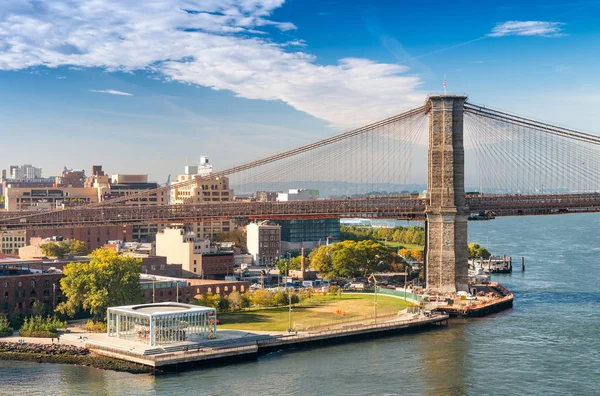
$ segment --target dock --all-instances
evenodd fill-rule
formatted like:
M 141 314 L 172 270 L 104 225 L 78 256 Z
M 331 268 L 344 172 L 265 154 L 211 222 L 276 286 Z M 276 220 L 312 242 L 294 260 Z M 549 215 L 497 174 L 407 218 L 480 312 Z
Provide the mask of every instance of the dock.
M 160 347 L 150 347 L 137 342 L 110 338 L 103 334 L 89 335 L 89 337 L 62 336 L 72 341 L 79 341 L 86 347 L 97 354 L 145 365 L 161 371 L 181 370 L 187 367 L 213 366 L 217 364 L 228 364 L 256 359 L 261 355 L 275 351 L 344 343 L 362 339 L 376 338 L 413 332 L 448 325 L 449 314 L 436 313 L 425 315 L 421 313 L 410 318 L 391 320 L 375 324 L 352 324 L 340 328 L 306 332 L 290 333 L 263 334 L 246 331 L 236 331 L 226 330 L 221 332 L 230 335 L 224 339 L 219 339 L 219 330 L 215 340 L 208 340 L 198 343 L 189 342 Z M 239 333 L 237 337 L 230 334 Z

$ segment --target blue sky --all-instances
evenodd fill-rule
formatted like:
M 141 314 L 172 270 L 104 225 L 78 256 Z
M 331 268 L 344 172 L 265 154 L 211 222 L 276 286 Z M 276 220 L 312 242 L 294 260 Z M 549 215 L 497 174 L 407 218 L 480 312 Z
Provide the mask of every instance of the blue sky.
M 33 163 L 44 168 L 44 175 L 58 175 L 63 166 L 88 169 L 94 164 L 102 164 L 109 173 L 149 173 L 152 180 L 164 182 L 168 174 L 179 174 L 186 163 L 194 164 L 200 155 L 209 155 L 217 170 L 310 142 L 422 104 L 428 93 L 440 92 L 445 74 L 449 92 L 469 94 L 471 101 L 594 133 L 598 131 L 600 32 L 600 1 L 555 1 L 453 2 L 449 2 L 268 0 L 146 0 L 143 8 L 119 0 L 63 0 L 43 1 L 4 0 L 0 9 L 0 101 L 1 169 L 13 164 Z

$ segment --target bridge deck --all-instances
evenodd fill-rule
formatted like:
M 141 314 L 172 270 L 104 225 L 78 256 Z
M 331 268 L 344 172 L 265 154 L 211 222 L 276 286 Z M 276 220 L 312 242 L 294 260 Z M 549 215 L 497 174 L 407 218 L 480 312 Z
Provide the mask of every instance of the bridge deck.
M 378 197 L 355 199 L 327 199 L 307 201 L 279 202 L 226 202 L 205 204 L 148 206 L 120 205 L 88 208 L 84 207 L 50 211 L 34 212 L 30 211 L 16 212 L 5 212 L 0 215 L 0 229 L 22 229 L 49 228 L 160 223 L 186 223 L 236 218 L 251 219 L 304 219 L 327 218 L 369 218 L 417 220 L 423 220 L 428 201 L 424 198 L 408 197 Z M 467 197 L 466 201 L 469 212 L 489 212 L 497 216 L 512 216 L 558 214 L 577 212 L 600 212 L 600 193 L 587 193 L 581 194 L 526 195 L 495 195 Z

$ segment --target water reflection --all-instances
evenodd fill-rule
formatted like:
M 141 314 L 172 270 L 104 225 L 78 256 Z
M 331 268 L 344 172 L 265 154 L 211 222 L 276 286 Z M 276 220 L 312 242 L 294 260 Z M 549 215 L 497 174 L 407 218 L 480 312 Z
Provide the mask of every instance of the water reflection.
M 422 361 L 419 372 L 427 395 L 439 395 L 444 394 L 461 395 L 467 393 L 467 386 L 464 379 L 469 376 L 470 360 L 468 356 L 471 343 L 466 333 L 465 321 L 452 321 L 446 330 L 427 333 L 427 337 L 418 337 L 420 356 Z

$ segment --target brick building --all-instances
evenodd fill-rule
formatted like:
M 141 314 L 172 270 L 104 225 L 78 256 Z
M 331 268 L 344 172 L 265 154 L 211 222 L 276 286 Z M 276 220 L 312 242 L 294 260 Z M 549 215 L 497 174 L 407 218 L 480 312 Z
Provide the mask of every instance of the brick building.
M 212 253 L 202 254 L 200 260 L 200 270 L 204 277 L 211 279 L 218 277 L 229 275 L 233 275 L 234 265 L 234 252 L 219 252 L 217 253 Z
M 146 303 L 161 302 L 176 302 L 178 293 L 180 302 L 185 303 L 189 303 L 207 293 L 218 294 L 225 297 L 235 290 L 242 293 L 250 289 L 250 282 L 234 281 L 223 281 L 190 279 L 178 279 L 173 278 L 172 280 L 158 280 L 154 282 L 144 282 L 141 284 L 142 290 Z M 176 286 L 179 282 L 179 287 Z
M 46 307 L 48 312 L 52 311 L 64 299 L 60 290 L 59 280 L 63 275 L 59 273 L 46 274 L 12 275 L 0 276 L 0 313 L 9 315 L 17 310 L 25 315 L 31 314 L 31 307 L 35 301 L 41 301 Z
M 27 230 L 25 239 L 26 245 L 31 244 L 32 238 L 38 237 L 43 239 L 55 236 L 59 236 L 65 239 L 75 239 L 85 242 L 89 251 L 91 251 L 104 246 L 108 241 L 113 240 L 132 241 L 132 225 L 121 226 L 113 225 L 111 226 L 84 227 L 78 228 L 60 228 L 31 230 Z

